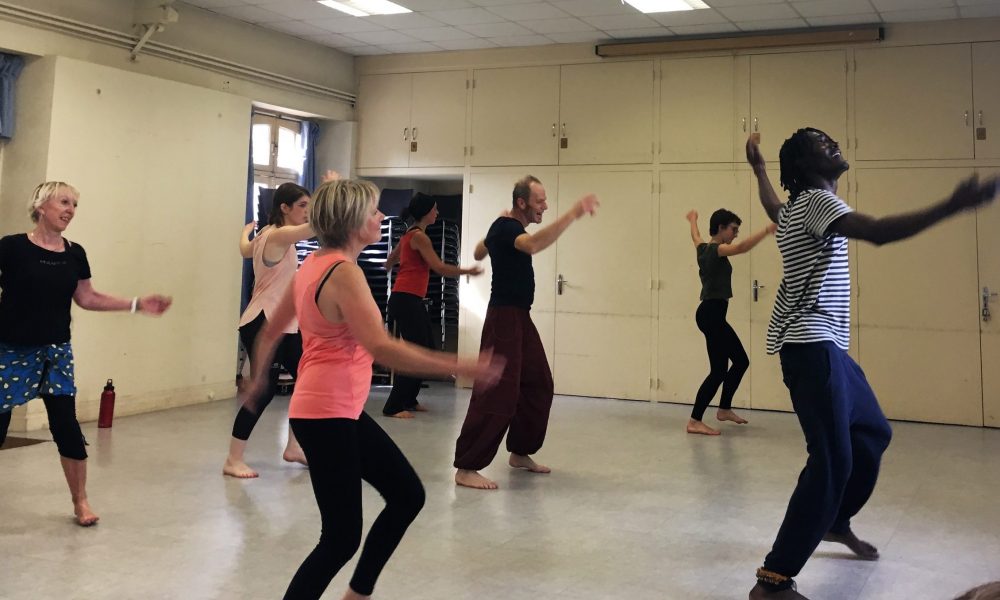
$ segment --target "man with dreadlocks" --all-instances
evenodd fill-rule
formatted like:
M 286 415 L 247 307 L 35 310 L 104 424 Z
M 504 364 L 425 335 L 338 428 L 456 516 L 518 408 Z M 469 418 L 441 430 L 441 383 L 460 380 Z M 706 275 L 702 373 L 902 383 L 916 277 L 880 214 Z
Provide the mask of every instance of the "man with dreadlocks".
M 758 181 L 761 202 L 771 220 L 778 224 L 776 238 L 782 257 L 784 271 L 767 333 L 767 353 L 780 355 L 783 377 L 806 440 L 808 457 L 771 551 L 757 573 L 757 583 L 748 596 L 753 600 L 801 600 L 793 581 L 821 540 L 843 543 L 862 559 L 877 560 L 876 547 L 859 539 L 850 528 L 850 520 L 864 505 L 875 487 L 881 456 L 891 440 L 891 429 L 860 367 L 848 355 L 850 304 L 850 281 L 847 239 L 858 239 L 879 245 L 908 238 L 944 219 L 992 200 L 998 192 L 998 179 L 981 182 L 974 176 L 959 184 L 950 197 L 919 211 L 878 218 L 856 213 L 836 194 L 838 179 L 849 167 L 836 142 L 820 130 L 808 128 L 796 131 L 780 148 L 781 186 L 790 193 L 788 203 L 780 202 L 767 176 L 764 160 L 754 139 L 747 140 L 747 159 Z

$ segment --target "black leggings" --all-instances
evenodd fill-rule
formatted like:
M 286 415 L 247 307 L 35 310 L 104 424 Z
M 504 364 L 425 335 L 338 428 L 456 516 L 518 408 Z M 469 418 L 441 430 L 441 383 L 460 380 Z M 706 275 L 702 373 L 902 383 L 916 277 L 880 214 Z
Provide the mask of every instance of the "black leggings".
M 49 424 L 49 428 L 57 447 L 59 454 L 63 457 L 75 460 L 85 460 L 88 456 L 85 449 L 83 435 L 75 412 L 75 396 L 69 395 L 52 396 L 48 395 L 41 395 L 46 408 Z M 5 442 L 11 420 L 11 411 L 0 414 L 0 447 Z
M 274 360 L 269 373 L 269 381 L 267 390 L 257 401 L 255 412 L 241 406 L 235 419 L 232 434 L 234 438 L 246 441 L 249 437 L 259 418 L 276 393 L 281 370 L 279 365 L 289 372 L 293 378 L 297 377 L 297 368 L 302 355 L 302 341 L 300 333 L 286 334 L 276 350 Z M 266 316 L 261 312 L 253 321 L 239 328 L 239 334 L 250 361 L 252 370 L 255 365 L 253 353 L 255 349 L 254 343 L 258 334 L 266 323 Z
M 721 385 L 722 393 L 719 405 L 719 409 L 730 409 L 733 397 L 749 365 L 749 359 L 737 335 L 726 320 L 728 301 L 720 299 L 703 300 L 696 311 L 697 326 L 705 335 L 710 364 L 710 372 L 699 388 L 691 415 L 692 419 L 701 421 L 707 408 Z
M 350 583 L 351 590 L 364 595 L 372 594 L 377 578 L 409 526 L 424 505 L 424 490 L 418 476 L 397 446 L 372 418 L 363 412 L 358 419 L 289 419 L 292 429 L 300 443 L 310 466 L 309 472 L 321 517 L 322 527 L 319 543 L 299 567 L 284 596 L 285 600 L 318 599 L 344 564 L 353 557 L 362 542 L 362 479 L 372 485 L 384 498 L 386 505 L 372 525 Z
M 396 321 L 398 335 L 408 342 L 427 348 L 435 348 L 432 336 L 432 326 L 422 298 L 405 292 L 393 292 L 388 302 L 388 313 Z M 422 378 L 411 375 L 403 374 L 397 371 L 394 378 L 393 385 L 383 409 L 383 414 L 392 415 L 413 408 L 417 405 L 417 396 L 421 388 Z

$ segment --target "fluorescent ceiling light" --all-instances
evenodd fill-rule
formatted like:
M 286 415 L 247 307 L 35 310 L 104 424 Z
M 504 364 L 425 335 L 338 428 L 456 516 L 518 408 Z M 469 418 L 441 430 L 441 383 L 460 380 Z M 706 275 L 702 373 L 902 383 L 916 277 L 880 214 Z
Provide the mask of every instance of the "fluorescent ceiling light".
M 621 0 L 643 13 L 654 13 L 680 11 L 711 8 L 700 0 Z
M 411 10 L 388 0 L 344 0 L 340 1 L 332 0 L 318 0 L 320 4 L 335 9 L 353 16 L 357 16 L 361 17 L 373 15 L 397 14 L 413 12 Z

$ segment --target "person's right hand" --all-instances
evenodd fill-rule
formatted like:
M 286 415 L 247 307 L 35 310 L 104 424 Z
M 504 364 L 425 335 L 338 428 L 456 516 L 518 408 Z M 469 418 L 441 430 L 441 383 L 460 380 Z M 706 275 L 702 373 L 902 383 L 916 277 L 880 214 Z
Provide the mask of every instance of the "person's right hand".
M 690 222 L 696 222 L 698 218 L 698 212 L 695 210 L 690 210 L 686 215 L 686 219 Z
M 332 181 L 336 181 L 340 179 L 340 176 L 338 172 L 333 170 L 327 169 L 321 178 L 321 183 L 328 183 Z
M 766 162 L 760 150 L 759 145 L 751 135 L 746 142 L 746 155 L 747 161 L 754 171 L 762 171 L 766 169 Z
M 577 201 L 577 207 L 579 211 L 579 217 L 587 214 L 594 216 L 600 204 L 596 194 L 591 193 L 584 196 Z
M 477 360 L 459 359 L 456 368 L 456 374 L 474 379 L 474 389 L 483 391 L 493 388 L 499 381 L 506 365 L 506 357 L 494 354 L 492 348 L 487 348 L 481 352 Z
M 948 201 L 949 207 L 955 212 L 967 210 L 992 201 L 1000 191 L 1000 178 L 993 178 L 980 182 L 976 174 L 958 184 Z
M 483 267 L 477 263 L 471 267 L 464 269 L 466 275 L 473 276 L 477 276 L 483 273 Z
M 767 233 L 772 235 L 776 233 L 778 227 L 777 223 L 771 222 L 765 228 L 765 229 Z

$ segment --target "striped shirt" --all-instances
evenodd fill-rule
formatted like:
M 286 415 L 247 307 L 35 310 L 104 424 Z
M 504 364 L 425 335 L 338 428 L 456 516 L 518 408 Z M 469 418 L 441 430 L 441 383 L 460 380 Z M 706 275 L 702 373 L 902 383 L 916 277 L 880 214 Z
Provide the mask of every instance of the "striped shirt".
M 802 192 L 780 209 L 776 239 L 783 261 L 783 276 L 778 292 L 767 334 L 767 353 L 772 354 L 779 352 L 785 343 L 804 343 L 831 341 L 843 350 L 848 351 L 850 332 L 850 299 L 851 287 L 848 256 L 848 238 L 828 232 L 829 226 L 837 219 L 853 210 L 840 198 L 827 190 L 811 189 Z

